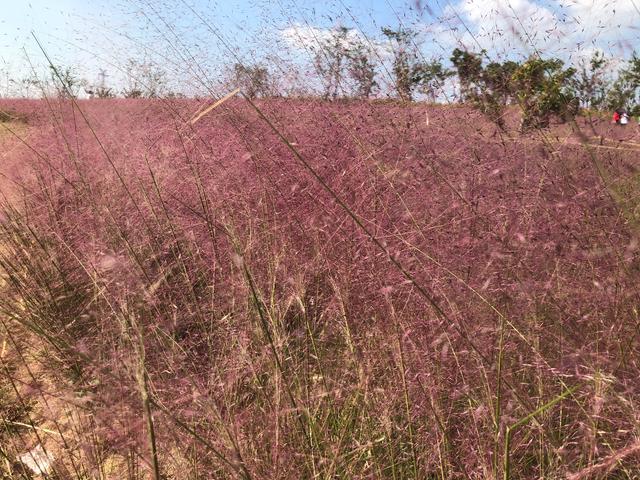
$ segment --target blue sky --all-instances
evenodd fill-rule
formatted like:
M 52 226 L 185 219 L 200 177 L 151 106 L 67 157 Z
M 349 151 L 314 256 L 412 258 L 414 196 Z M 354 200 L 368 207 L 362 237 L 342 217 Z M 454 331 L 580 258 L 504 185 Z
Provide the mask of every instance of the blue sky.
M 378 25 L 398 24 L 398 16 L 404 20 L 415 6 L 402 1 L 340 0 L 333 2 L 311 2 L 287 0 L 262 1 L 158 0 L 14 0 L 0 8 L 0 68 L 5 76 L 20 78 L 30 75 L 32 66 L 40 76 L 46 71 L 46 62 L 31 33 L 35 34 L 55 64 L 71 66 L 88 80 L 95 81 L 102 67 L 114 78 L 120 77 L 128 58 L 152 60 L 169 69 L 186 69 L 195 75 L 192 59 L 203 67 L 220 70 L 219 66 L 229 64 L 229 58 L 234 54 L 246 59 L 257 59 L 270 54 L 281 54 L 286 45 L 282 43 L 281 32 L 292 25 L 305 24 L 328 28 L 340 23 L 353 25 L 352 16 L 362 18 L 362 26 L 370 33 L 379 31 Z
M 9 0 L 0 11 L 0 69 L 14 78 L 28 74 L 32 64 L 39 73 L 45 70 L 43 57 L 30 34 L 34 32 L 56 64 L 71 66 L 90 81 L 95 81 L 100 68 L 106 69 L 114 82 L 121 82 L 123 68 L 129 58 L 152 60 L 182 78 L 197 77 L 206 70 L 208 76 L 220 76 L 224 67 L 239 59 L 246 61 L 268 58 L 286 70 L 288 65 L 304 63 L 308 56 L 308 43 L 318 39 L 327 29 L 340 25 L 356 28 L 358 35 L 372 39 L 379 37 L 380 26 L 404 24 L 420 31 L 425 55 L 447 59 L 454 46 L 465 46 L 474 50 L 484 48 L 494 57 L 522 57 L 536 51 L 571 61 L 599 49 L 614 60 L 628 57 L 634 48 L 640 51 L 640 0 L 334 0 L 326 2 L 298 0 L 243 0 L 237 1 L 183 0 Z M 5 86 L 0 80 L 0 94 Z
M 68 63 L 85 56 L 79 51 L 74 51 L 74 44 L 87 49 L 96 48 L 96 53 L 110 53 L 114 39 L 119 43 L 125 34 L 144 42 L 152 42 L 156 38 L 152 22 L 162 25 L 163 18 L 176 27 L 187 42 L 211 40 L 201 35 L 207 30 L 198 14 L 235 44 L 266 28 L 284 28 L 292 22 L 301 22 L 305 19 L 315 26 L 329 27 L 339 22 L 350 23 L 349 10 L 355 15 L 368 17 L 364 23 L 371 27 L 371 18 L 381 24 L 394 24 L 398 21 L 393 11 L 398 11 L 403 17 L 414 6 L 403 1 L 393 0 L 385 1 L 367 0 L 361 1 L 311 2 L 282 0 L 268 1 L 225 1 L 197 0 L 174 1 L 152 0 L 5 0 L 6 4 L 0 9 L 0 57 L 6 61 L 20 61 L 23 56 L 23 48 L 36 57 L 39 52 L 29 32 L 33 31 L 52 53 Z

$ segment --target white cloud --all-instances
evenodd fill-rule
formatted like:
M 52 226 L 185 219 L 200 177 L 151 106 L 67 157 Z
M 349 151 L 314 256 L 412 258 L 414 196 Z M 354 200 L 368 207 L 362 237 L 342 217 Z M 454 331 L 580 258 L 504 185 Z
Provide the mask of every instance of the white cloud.
M 545 3 L 531 0 L 462 0 L 446 7 L 437 28 L 441 36 L 447 37 L 450 46 L 461 45 L 473 50 L 486 49 L 490 56 L 508 56 L 527 55 L 537 51 L 543 54 L 557 56 L 569 60 L 576 56 L 580 58 L 582 50 L 601 49 L 610 55 L 625 56 L 636 46 L 640 45 L 640 10 L 635 6 L 640 4 L 640 0 L 569 0 Z
M 576 44 L 583 45 L 591 44 L 619 54 L 627 52 L 638 46 L 640 39 L 640 11 L 636 5 L 640 5 L 637 0 L 573 0 L 565 6 L 568 19 L 565 28 L 570 34 L 571 38 Z
M 558 48 L 566 39 L 566 35 L 553 11 L 546 7 L 529 0 L 462 0 L 457 4 L 449 6 L 444 12 L 443 23 L 454 25 L 463 32 L 461 37 L 457 39 L 460 44 L 472 50 L 486 49 L 490 56 L 513 56 L 519 54 L 526 56 L 533 53 Z
M 312 50 L 322 48 L 325 43 L 332 41 L 337 32 L 337 29 L 331 29 L 302 25 L 293 25 L 282 30 L 281 35 L 291 46 L 298 48 L 307 48 Z M 344 47 L 348 47 L 360 41 L 361 42 L 364 40 L 361 34 L 357 31 L 353 29 L 349 29 L 346 33 L 345 39 L 341 42 Z

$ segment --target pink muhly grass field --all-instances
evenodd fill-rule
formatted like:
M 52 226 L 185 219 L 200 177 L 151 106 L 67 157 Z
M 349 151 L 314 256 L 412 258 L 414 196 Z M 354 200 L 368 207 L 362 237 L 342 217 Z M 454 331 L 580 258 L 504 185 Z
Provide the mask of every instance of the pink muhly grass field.
M 130 465 L 144 471 L 156 465 L 166 478 L 492 478 L 509 469 L 513 478 L 563 478 L 637 443 L 640 386 L 638 320 L 638 134 L 631 129 L 623 135 L 602 120 L 593 128 L 606 142 L 584 145 L 585 138 L 562 125 L 531 136 L 502 133 L 472 109 L 379 102 L 331 102 L 278 99 L 257 101 L 257 108 L 290 143 L 289 147 L 246 100 L 235 97 L 192 124 L 188 122 L 204 104 L 194 100 L 116 100 L 3 102 L 0 108 L 23 113 L 27 123 L 0 136 L 13 149 L 1 172 L 6 199 L 2 215 L 3 328 L 15 333 L 15 352 L 31 350 L 41 361 L 25 395 L 40 400 L 45 390 L 56 398 L 37 410 L 38 419 L 70 440 L 58 448 L 56 468 L 73 475 L 113 468 L 121 478 L 135 478 Z M 624 467 L 619 478 L 633 478 L 634 467 Z M 61 422 L 61 412 L 70 410 L 73 421 Z

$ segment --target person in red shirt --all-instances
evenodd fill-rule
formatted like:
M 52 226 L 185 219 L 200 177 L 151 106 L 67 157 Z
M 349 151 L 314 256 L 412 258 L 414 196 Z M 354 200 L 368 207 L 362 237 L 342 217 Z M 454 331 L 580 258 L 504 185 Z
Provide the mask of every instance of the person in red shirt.
M 613 115 L 613 123 L 614 123 L 618 124 L 620 121 L 620 117 L 621 119 L 620 113 L 617 111 L 615 111 Z

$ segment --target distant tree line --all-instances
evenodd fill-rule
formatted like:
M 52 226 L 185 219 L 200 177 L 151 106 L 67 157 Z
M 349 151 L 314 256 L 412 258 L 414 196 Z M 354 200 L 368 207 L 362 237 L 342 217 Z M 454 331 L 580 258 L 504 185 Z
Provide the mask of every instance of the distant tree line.
M 553 117 L 565 122 L 583 109 L 589 112 L 625 108 L 633 115 L 640 115 L 640 57 L 634 52 L 630 60 L 616 72 L 601 52 L 597 51 L 578 67 L 565 67 L 563 60 L 533 55 L 524 61 L 488 61 L 487 51 L 475 52 L 458 48 L 454 49 L 450 57 L 451 67 L 447 68 L 440 59 L 425 59 L 420 53 L 416 31 L 405 28 L 392 29 L 386 27 L 381 30 L 391 54 L 390 68 L 386 72 L 391 78 L 393 90 L 398 99 L 409 102 L 418 94 L 434 103 L 447 90 L 446 83 L 449 78 L 457 79 L 457 91 L 454 97 L 458 102 L 472 105 L 501 127 L 505 125 L 505 113 L 509 105 L 518 105 L 522 111 L 522 130 L 547 127 Z M 366 45 L 357 37 L 350 38 L 351 31 L 341 26 L 318 43 L 315 54 L 316 69 L 324 85 L 323 98 L 354 97 L 369 98 L 377 86 L 381 60 L 376 52 L 379 46 Z M 350 79 L 352 87 L 350 92 L 344 87 Z
M 126 98 L 156 98 L 174 96 L 168 88 L 168 77 L 167 72 L 154 62 L 129 59 L 122 70 L 126 80 L 123 88 L 119 90 L 109 85 L 107 81 L 108 76 L 106 69 L 100 69 L 97 81 L 91 82 L 80 76 L 74 68 L 69 66 L 49 65 L 45 75 L 38 75 L 35 71 L 20 80 L 10 79 L 6 88 L 8 97 L 9 87 L 20 96 L 28 97 L 37 96 L 56 96 L 62 98 L 77 98 L 83 96 L 91 98 L 114 98 L 120 96 Z
M 312 47 L 314 66 L 322 85 L 321 97 L 325 99 L 350 98 L 371 98 L 379 87 L 378 78 L 382 70 L 391 81 L 392 93 L 402 101 L 409 102 L 419 96 L 434 103 L 456 85 L 455 100 L 475 107 L 502 128 L 505 124 L 505 115 L 510 105 L 519 106 L 522 111 L 522 130 L 547 127 L 553 117 L 565 122 L 583 110 L 589 114 L 602 110 L 609 111 L 623 107 L 635 116 L 640 116 L 640 57 L 634 52 L 630 60 L 617 69 L 598 51 L 577 67 L 566 67 L 559 58 L 544 58 L 537 53 L 522 61 L 490 61 L 486 51 L 475 52 L 458 48 L 454 49 L 450 57 L 451 66 L 447 68 L 441 59 L 426 59 L 421 55 L 417 31 L 406 28 L 382 28 L 382 35 L 386 40 L 386 65 L 381 57 L 382 44 L 364 40 L 352 30 L 339 26 L 322 38 Z M 268 74 L 260 69 L 260 75 L 251 76 L 253 87 L 247 90 L 257 95 Z
M 627 109 L 633 116 L 640 115 L 640 57 L 634 52 L 631 59 L 617 68 L 598 51 L 576 67 L 566 67 L 561 59 L 533 55 L 523 61 L 491 61 L 486 51 L 475 52 L 459 48 L 453 49 L 447 67 L 441 58 L 425 58 L 421 53 L 419 35 L 414 29 L 382 27 L 380 40 L 371 40 L 346 27 L 337 27 L 327 32 L 308 47 L 318 84 L 315 94 L 326 100 L 345 98 L 369 99 L 384 93 L 409 103 L 417 98 L 435 102 L 444 98 L 473 106 L 502 128 L 505 124 L 505 114 L 511 105 L 520 107 L 522 114 L 522 130 L 546 127 L 552 118 L 567 120 L 576 115 L 581 109 L 591 114 L 600 110 Z M 108 85 L 106 70 L 100 70 L 98 81 L 92 83 L 82 79 L 69 67 L 50 67 L 49 78 L 42 79 L 26 78 L 20 83 L 28 95 L 34 88 L 43 92 L 53 86 L 56 94 L 62 97 L 84 95 L 94 98 L 152 98 L 181 96 L 170 91 L 168 74 L 156 63 L 131 59 L 123 68 L 126 81 L 120 92 Z M 250 98 L 278 96 L 281 91 L 274 75 L 267 65 L 254 62 L 246 63 L 237 62 L 227 69 L 225 83 L 240 89 Z

